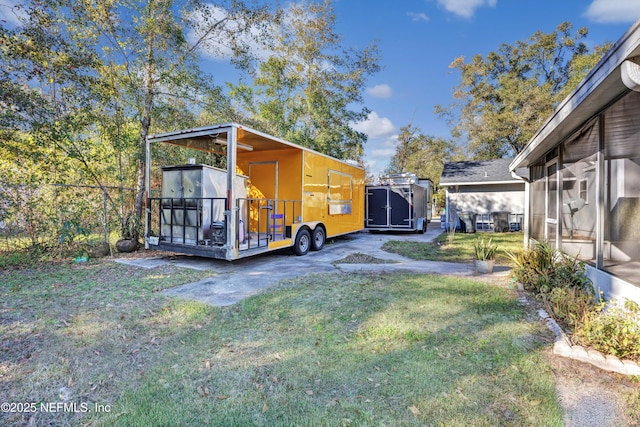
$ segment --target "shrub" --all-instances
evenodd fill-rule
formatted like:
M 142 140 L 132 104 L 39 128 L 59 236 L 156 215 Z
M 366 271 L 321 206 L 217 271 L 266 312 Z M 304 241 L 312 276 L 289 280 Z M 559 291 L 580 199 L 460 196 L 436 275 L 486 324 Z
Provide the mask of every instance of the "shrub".
M 530 249 L 507 254 L 514 264 L 513 273 L 515 280 L 523 284 L 524 288 L 537 295 L 548 294 L 553 289 L 558 287 L 567 288 L 584 288 L 586 292 L 593 292 L 592 284 L 586 275 L 584 264 L 577 259 L 568 256 L 553 248 L 547 242 L 541 242 Z
M 636 303 L 627 300 L 623 307 L 611 305 L 605 311 L 604 304 L 599 305 L 598 309 L 590 311 L 576 329 L 572 339 L 576 342 L 591 347 L 605 354 L 611 354 L 620 358 L 626 358 L 640 361 L 640 309 Z
M 485 237 L 477 239 L 474 243 L 475 255 L 476 259 L 481 261 L 492 260 L 495 258 L 495 254 L 497 250 L 497 245 L 492 243 L 492 239 L 490 238 L 486 242 L 484 238 Z
M 121 225 L 121 238 L 126 240 L 137 239 L 141 235 L 140 231 L 141 227 L 141 221 L 139 217 L 132 213 L 122 218 Z
M 514 264 L 513 273 L 514 279 L 522 284 L 525 289 L 532 292 L 536 295 L 542 291 L 548 286 L 550 279 L 550 275 L 554 261 L 558 256 L 558 252 L 552 248 L 545 242 L 539 242 L 536 246 L 529 249 L 507 254 Z
M 583 263 L 552 248 L 545 241 L 528 250 L 508 254 L 514 264 L 513 273 L 514 279 L 522 283 L 525 289 L 534 293 L 543 303 L 548 312 L 560 323 L 574 331 L 572 339 L 576 343 L 585 345 L 606 354 L 610 354 L 622 358 L 640 360 L 640 307 L 635 302 L 626 301 L 623 307 L 610 304 L 608 309 L 605 300 L 597 301 L 592 284 L 587 276 Z
M 581 324 L 583 320 L 596 306 L 597 302 L 594 294 L 581 288 L 571 287 L 557 287 L 552 289 L 549 293 L 541 296 L 546 309 L 556 320 L 574 330 Z
M 515 265 L 513 269 L 514 279 L 522 284 L 525 289 L 533 293 L 543 302 L 546 308 L 556 320 L 573 329 L 579 324 L 584 316 L 596 307 L 596 299 L 592 284 L 586 273 L 583 263 L 558 251 L 545 242 L 541 242 L 531 249 L 508 254 Z
M 32 265 L 34 261 L 28 252 L 24 250 L 16 251 L 8 252 L 6 251 L 0 252 L 0 270 L 4 269 L 13 268 L 17 268 Z

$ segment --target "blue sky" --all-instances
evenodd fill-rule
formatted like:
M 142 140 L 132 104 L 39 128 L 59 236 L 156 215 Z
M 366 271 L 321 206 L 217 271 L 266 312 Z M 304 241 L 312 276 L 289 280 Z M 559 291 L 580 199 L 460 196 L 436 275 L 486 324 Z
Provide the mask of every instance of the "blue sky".
M 562 21 L 571 21 L 575 29 L 585 26 L 589 29 L 588 43 L 590 47 L 618 40 L 636 19 L 640 18 L 640 0 L 359 0 L 333 0 L 337 32 L 341 35 L 344 46 L 362 49 L 375 41 L 379 47 L 382 70 L 370 79 L 365 96 L 365 105 L 372 111 L 368 120 L 355 126 L 369 136 L 365 149 L 365 159 L 371 173 L 377 176 L 388 164 L 395 151 L 398 129 L 410 123 L 420 128 L 424 134 L 449 138 L 448 124 L 434 114 L 435 105 L 449 105 L 452 101 L 452 89 L 458 84 L 460 76 L 448 66 L 458 56 L 469 58 L 476 54 L 484 55 L 499 48 L 502 43 L 511 44 L 519 40 L 525 40 L 538 30 L 547 33 L 553 31 Z M 228 81 L 237 84 L 240 74 L 229 63 L 224 54 L 215 58 L 203 52 L 205 71 L 213 75 L 217 83 L 222 85 Z M 0 18 L 15 24 L 20 13 L 13 6 L 23 0 L 0 0 Z M 288 0 L 256 0 L 275 4 L 286 5 Z M 225 13 L 219 9 L 213 13 Z
M 433 113 L 435 105 L 449 105 L 452 101 L 452 90 L 459 82 L 460 76 L 447 67 L 457 57 L 471 58 L 475 53 L 484 55 L 496 49 L 503 43 L 511 44 L 519 40 L 525 40 L 538 30 L 548 33 L 563 21 L 570 21 L 576 29 L 585 25 L 589 30 L 587 42 L 590 47 L 609 41 L 616 42 L 640 15 L 640 0 L 400 0 L 395 2 L 379 0 L 360 1 L 352 0 L 334 0 L 337 30 L 343 37 L 344 45 L 362 48 L 373 40 L 377 40 L 381 53 L 383 70 L 371 78 L 364 103 L 372 112 L 368 121 L 356 127 L 370 135 L 365 148 L 366 160 L 372 173 L 376 175 L 386 166 L 395 152 L 396 136 L 401 127 L 411 123 L 419 127 L 424 134 L 449 138 L 449 126 Z

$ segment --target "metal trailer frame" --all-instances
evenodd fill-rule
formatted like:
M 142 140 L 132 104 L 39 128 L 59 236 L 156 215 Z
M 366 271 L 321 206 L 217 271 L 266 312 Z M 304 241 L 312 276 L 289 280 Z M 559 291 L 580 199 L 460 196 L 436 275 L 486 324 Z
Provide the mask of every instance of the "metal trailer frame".
M 363 168 L 235 123 L 230 123 L 183 130 L 148 136 L 146 140 L 146 198 L 145 247 L 230 261 L 291 246 L 296 254 L 303 255 L 309 250 L 321 250 L 327 238 L 362 230 L 364 222 L 364 186 L 365 172 Z M 160 197 L 151 197 L 151 143 L 168 143 L 192 149 L 226 155 L 226 170 L 190 164 L 165 167 L 166 171 L 189 171 L 191 179 L 197 179 L 197 191 L 183 192 L 179 184 L 168 185 Z M 190 173 L 202 169 L 202 178 Z M 207 178 L 207 174 L 214 174 L 214 178 Z
M 380 185 L 365 185 L 366 200 L 365 205 L 365 228 L 372 231 L 406 231 L 424 233 L 432 217 L 432 205 L 431 201 L 432 195 L 432 182 L 427 179 L 418 179 L 415 174 L 409 173 L 393 174 L 382 177 Z

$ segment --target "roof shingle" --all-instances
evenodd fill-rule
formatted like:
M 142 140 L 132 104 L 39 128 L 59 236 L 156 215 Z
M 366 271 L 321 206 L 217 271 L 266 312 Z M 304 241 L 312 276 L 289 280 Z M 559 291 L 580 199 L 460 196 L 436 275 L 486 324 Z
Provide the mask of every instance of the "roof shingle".
M 491 160 L 478 160 L 446 163 L 439 184 L 445 186 L 456 183 L 473 183 L 496 182 L 517 182 L 521 181 L 512 176 L 509 170 L 509 165 L 513 160 L 511 157 Z

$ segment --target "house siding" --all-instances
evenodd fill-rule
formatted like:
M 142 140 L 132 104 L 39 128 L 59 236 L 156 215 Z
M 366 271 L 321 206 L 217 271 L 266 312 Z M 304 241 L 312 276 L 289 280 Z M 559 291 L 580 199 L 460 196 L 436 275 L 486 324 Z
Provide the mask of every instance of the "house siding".
M 450 208 L 457 212 L 468 211 L 478 214 L 487 214 L 498 211 L 506 211 L 515 214 L 522 214 L 524 211 L 524 183 L 516 183 L 512 184 L 499 184 L 487 186 L 474 185 L 454 187 L 447 187 L 447 194 Z

